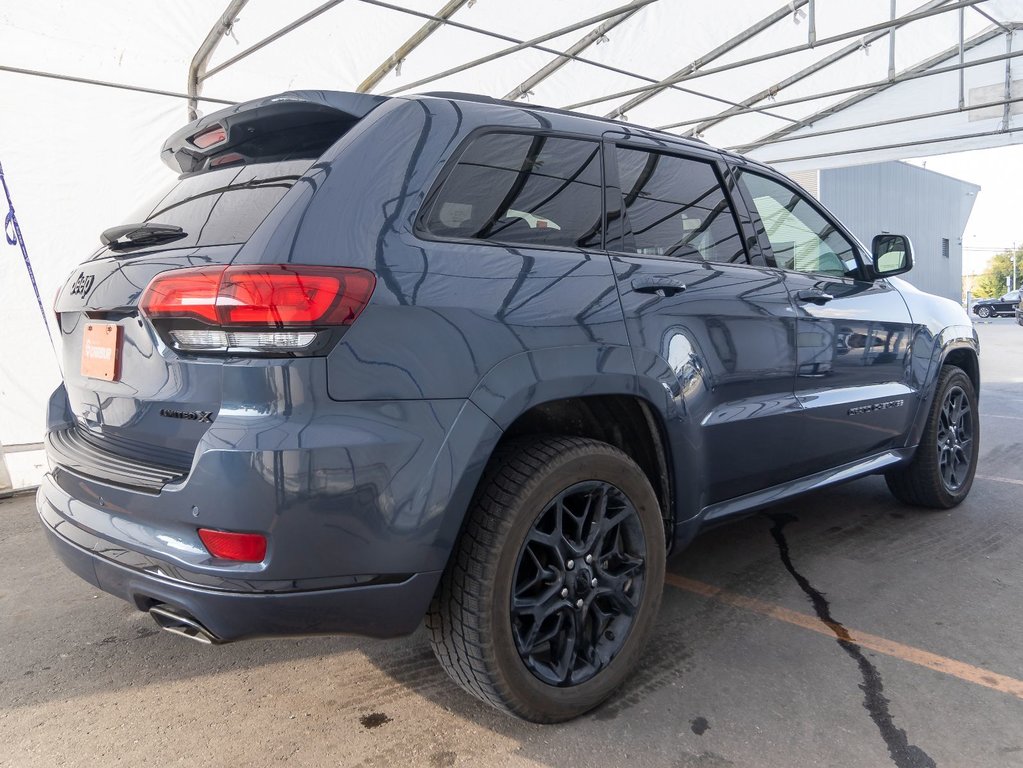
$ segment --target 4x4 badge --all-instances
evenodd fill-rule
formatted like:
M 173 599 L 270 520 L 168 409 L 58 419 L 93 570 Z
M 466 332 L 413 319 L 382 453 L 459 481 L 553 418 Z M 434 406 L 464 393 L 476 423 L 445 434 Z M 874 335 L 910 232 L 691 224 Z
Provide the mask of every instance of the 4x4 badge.
M 81 295 L 84 299 L 90 290 L 94 282 L 95 278 L 93 275 L 85 275 L 81 272 L 70 290 L 70 296 Z

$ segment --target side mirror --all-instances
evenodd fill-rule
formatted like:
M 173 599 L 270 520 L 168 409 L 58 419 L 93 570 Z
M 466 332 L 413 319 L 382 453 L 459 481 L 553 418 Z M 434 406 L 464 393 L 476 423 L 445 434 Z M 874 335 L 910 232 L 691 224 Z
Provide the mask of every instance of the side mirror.
M 913 255 L 911 242 L 908 237 L 902 235 L 882 234 L 874 237 L 872 243 L 872 264 L 875 275 L 879 277 L 889 277 L 907 272 L 913 267 Z

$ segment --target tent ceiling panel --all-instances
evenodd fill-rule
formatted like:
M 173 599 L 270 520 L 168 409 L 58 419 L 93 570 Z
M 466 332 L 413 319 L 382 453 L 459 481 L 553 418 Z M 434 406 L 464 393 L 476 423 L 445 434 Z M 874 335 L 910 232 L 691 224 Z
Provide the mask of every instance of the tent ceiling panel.
M 0 64 L 100 80 L 109 80 L 152 88 L 183 92 L 187 62 L 221 12 L 220 4 L 183 0 L 175 13 L 162 14 L 159 23 L 153 24 L 153 10 L 128 0 L 113 0 L 103 3 L 83 3 L 72 0 L 34 0 L 30 3 L 5 2 L 0 7 Z

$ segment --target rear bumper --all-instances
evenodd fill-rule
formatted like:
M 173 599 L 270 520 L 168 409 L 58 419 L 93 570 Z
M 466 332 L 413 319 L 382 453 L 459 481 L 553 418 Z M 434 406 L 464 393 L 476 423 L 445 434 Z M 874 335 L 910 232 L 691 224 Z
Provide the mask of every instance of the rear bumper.
M 194 617 L 217 639 L 224 642 L 256 637 L 350 633 L 375 637 L 392 637 L 411 633 L 418 626 L 440 577 L 440 571 L 414 574 L 399 583 L 374 584 L 327 589 L 280 592 L 240 592 L 205 588 L 120 564 L 98 553 L 112 545 L 65 520 L 54 525 L 53 515 L 46 515 L 42 489 L 39 494 L 40 514 L 48 540 L 58 556 L 71 571 L 98 588 L 133 604 L 141 611 L 158 604 L 169 605 Z

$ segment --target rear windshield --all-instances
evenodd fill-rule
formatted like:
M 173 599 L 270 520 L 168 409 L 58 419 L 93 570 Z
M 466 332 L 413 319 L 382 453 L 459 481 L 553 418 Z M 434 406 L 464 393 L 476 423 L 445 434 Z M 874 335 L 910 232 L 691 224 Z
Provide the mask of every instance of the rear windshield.
M 286 193 L 311 166 L 316 159 L 309 157 L 221 168 L 178 178 L 124 219 L 125 223 L 149 222 L 180 227 L 188 235 L 157 247 L 174 248 L 244 243 Z M 131 254 L 131 248 L 120 253 Z

